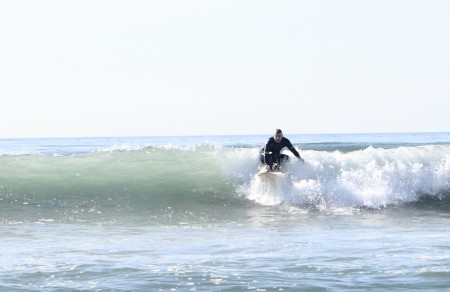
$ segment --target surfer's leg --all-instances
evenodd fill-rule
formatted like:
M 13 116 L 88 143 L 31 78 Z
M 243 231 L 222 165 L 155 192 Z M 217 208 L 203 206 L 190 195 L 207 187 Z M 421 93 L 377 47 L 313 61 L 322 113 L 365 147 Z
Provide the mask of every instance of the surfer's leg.
M 273 171 L 280 171 L 280 164 L 278 163 L 276 164 L 274 164 L 272 168 Z
M 260 159 L 261 163 L 265 164 L 265 156 L 262 154 L 260 154 Z
M 279 160 L 280 164 L 281 163 L 285 161 L 288 161 L 289 160 L 289 156 L 284 154 L 281 154 Z
M 260 161 L 264 166 L 268 167 L 268 170 L 271 171 L 272 171 L 273 164 L 272 160 L 273 160 L 271 155 L 270 154 L 266 154 L 260 153 Z
M 268 154 L 262 154 L 261 152 L 260 157 L 261 164 L 262 162 L 264 165 L 268 165 L 270 168 L 271 170 L 273 162 L 273 158 L 272 155 Z

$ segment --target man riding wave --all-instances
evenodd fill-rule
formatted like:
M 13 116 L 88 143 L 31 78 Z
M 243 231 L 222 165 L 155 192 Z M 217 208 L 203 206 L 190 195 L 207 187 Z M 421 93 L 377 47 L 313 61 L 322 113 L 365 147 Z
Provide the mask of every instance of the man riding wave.
M 270 138 L 266 144 L 261 150 L 260 155 L 260 159 L 263 164 L 269 166 L 270 171 L 272 171 L 275 165 L 275 171 L 279 169 L 281 163 L 288 160 L 289 156 L 281 153 L 281 152 L 286 146 L 300 161 L 304 162 L 297 150 L 294 148 L 289 139 L 283 137 L 283 133 L 280 129 L 276 129 L 274 136 Z

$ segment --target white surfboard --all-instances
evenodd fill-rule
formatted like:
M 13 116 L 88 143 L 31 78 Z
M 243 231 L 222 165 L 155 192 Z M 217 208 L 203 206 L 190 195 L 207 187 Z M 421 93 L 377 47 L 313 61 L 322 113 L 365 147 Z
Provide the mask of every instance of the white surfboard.
M 255 175 L 255 176 L 264 177 L 278 177 L 283 175 L 283 173 L 281 172 L 274 172 L 267 171 L 263 172 L 260 172 Z
M 255 200 L 255 201 L 264 205 L 276 205 L 282 202 L 283 191 L 283 187 L 285 179 L 284 177 L 284 173 L 280 172 L 274 172 L 266 171 L 262 170 L 254 175 L 254 177 L 251 182 L 249 199 Z

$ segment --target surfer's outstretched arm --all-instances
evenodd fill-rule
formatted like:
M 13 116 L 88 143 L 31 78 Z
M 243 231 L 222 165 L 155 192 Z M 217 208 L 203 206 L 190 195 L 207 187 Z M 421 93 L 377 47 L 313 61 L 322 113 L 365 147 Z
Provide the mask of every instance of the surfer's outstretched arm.
M 289 140 L 289 142 L 287 146 L 288 149 L 302 162 L 304 162 L 304 160 L 300 155 L 298 151 L 293 146 Z

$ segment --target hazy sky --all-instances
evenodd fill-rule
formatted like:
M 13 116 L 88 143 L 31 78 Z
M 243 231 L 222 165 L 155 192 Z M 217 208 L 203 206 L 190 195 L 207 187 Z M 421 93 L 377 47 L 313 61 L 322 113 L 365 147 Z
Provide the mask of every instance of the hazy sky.
M 379 1 L 317 1 L 229 1 L 181 1 L 42 0 L 1 0 L 0 5 L 0 137 L 107 136 L 237 134 L 270 134 L 276 128 L 282 128 L 285 133 L 328 133 L 450 131 L 450 1 Z

